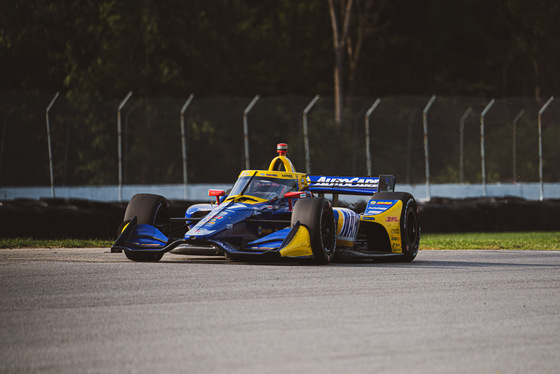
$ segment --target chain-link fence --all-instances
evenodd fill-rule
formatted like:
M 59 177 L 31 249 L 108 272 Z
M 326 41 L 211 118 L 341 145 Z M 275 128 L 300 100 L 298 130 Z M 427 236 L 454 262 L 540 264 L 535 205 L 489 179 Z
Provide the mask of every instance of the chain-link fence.
M 24 92 L 0 92 L 1 117 L 0 186 L 45 186 L 50 184 L 50 170 L 56 186 L 97 185 L 117 185 L 122 174 L 122 184 L 183 184 L 183 160 L 180 112 L 188 97 L 142 97 L 134 94 L 121 109 L 122 145 L 122 165 L 119 174 L 117 110 L 124 98 L 61 94 L 48 111 L 50 130 L 52 164 L 49 159 L 46 119 L 46 110 L 55 95 Z M 381 97 L 381 102 L 369 116 L 372 174 L 389 173 L 396 175 L 400 183 L 421 184 L 426 182 L 424 125 L 427 125 L 430 183 L 481 183 L 483 169 L 488 183 L 539 182 L 539 151 L 538 114 L 545 102 L 525 97 L 497 99 L 484 117 L 484 168 L 481 155 L 481 113 L 491 100 L 465 97 L 437 97 L 427 112 L 425 108 L 431 97 L 403 97 Z M 231 183 L 245 166 L 243 113 L 253 97 L 195 97 L 184 112 L 186 157 L 189 183 Z M 307 114 L 310 165 L 312 174 L 339 175 L 366 175 L 366 114 L 378 97 L 352 97 L 345 100 L 343 122 L 334 123 L 334 101 L 332 97 L 321 97 Z M 303 136 L 303 112 L 314 97 L 261 97 L 247 114 L 249 157 L 250 168 L 265 168 L 276 154 L 275 147 L 278 142 L 289 143 L 289 156 L 298 171 L 306 171 L 306 155 Z M 544 183 L 560 182 L 560 102 L 554 100 L 542 114 L 542 166 Z

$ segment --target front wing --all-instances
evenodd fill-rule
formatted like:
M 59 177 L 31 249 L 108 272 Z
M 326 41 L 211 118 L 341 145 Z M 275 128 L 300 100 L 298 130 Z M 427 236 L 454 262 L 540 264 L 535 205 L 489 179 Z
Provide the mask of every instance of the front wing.
M 313 257 L 310 242 L 310 237 L 308 229 L 298 223 L 291 228 L 280 230 L 257 240 L 247 243 L 239 248 L 225 241 L 212 239 L 174 239 L 168 238 L 156 227 L 143 224 L 138 225 L 135 216 L 124 228 L 112 247 L 111 251 L 138 251 L 155 254 L 168 252 L 180 246 L 205 247 L 212 247 L 227 257 L 266 257 L 304 259 Z

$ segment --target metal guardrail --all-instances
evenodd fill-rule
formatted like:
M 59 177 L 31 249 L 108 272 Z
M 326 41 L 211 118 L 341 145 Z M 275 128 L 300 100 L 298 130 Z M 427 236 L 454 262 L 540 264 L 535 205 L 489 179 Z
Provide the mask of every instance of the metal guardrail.
M 85 186 L 57 187 L 57 198 L 71 198 L 101 201 L 118 201 L 118 185 L 97 187 Z M 520 183 L 516 184 L 487 184 L 487 197 L 501 197 L 510 196 L 523 198 L 529 200 L 540 200 L 540 183 Z M 466 198 L 483 197 L 482 184 L 431 184 L 431 198 L 439 197 L 459 199 Z M 124 185 L 122 199 L 127 202 L 135 193 L 150 193 L 162 195 L 171 200 L 184 200 L 184 187 L 181 183 L 171 185 Z M 0 200 L 29 199 L 38 199 L 50 196 L 50 189 L 47 185 L 40 187 L 0 187 Z M 226 190 L 231 188 L 231 184 L 189 184 L 188 189 L 189 201 L 212 201 L 208 194 L 208 189 L 219 189 Z M 409 192 L 419 201 L 428 200 L 425 194 L 425 184 L 413 185 L 397 184 L 396 190 Z M 543 183 L 544 199 L 560 199 L 560 183 Z M 341 196 L 339 200 L 347 200 L 351 201 L 364 200 L 363 196 Z

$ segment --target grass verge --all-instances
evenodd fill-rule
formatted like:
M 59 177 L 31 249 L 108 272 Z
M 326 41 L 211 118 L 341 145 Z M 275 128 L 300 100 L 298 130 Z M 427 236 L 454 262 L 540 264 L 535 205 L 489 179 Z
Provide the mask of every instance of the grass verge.
M 420 243 L 420 249 L 490 249 L 497 250 L 501 249 L 518 250 L 560 250 L 560 232 L 506 232 L 502 233 L 478 233 L 428 234 L 422 235 Z
M 44 240 L 29 238 L 0 238 L 0 248 L 109 248 L 113 243 L 112 241 L 92 239 L 62 239 Z
M 505 233 L 462 233 L 426 234 L 422 235 L 420 243 L 420 249 L 449 249 L 453 250 L 468 249 L 492 249 L 497 250 L 501 249 L 520 250 L 560 250 L 560 232 L 507 232 Z M 112 241 L 91 239 L 86 240 L 80 239 L 41 240 L 30 238 L 0 238 L 0 248 L 109 248 L 113 243 Z

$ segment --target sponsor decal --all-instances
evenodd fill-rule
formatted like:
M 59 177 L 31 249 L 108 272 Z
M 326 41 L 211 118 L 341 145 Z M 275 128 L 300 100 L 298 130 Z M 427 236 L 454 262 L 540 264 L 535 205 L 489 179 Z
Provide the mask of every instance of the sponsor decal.
M 325 177 L 323 176 L 313 183 L 313 187 L 352 187 L 373 188 L 377 188 L 378 184 L 378 178 L 362 178 L 356 177 L 352 178 L 336 177 Z
M 385 221 L 388 222 L 398 222 L 398 217 L 393 216 L 389 216 L 388 218 L 387 216 Z
M 377 201 L 377 204 L 380 205 L 393 205 L 393 202 L 391 201 Z
M 370 211 L 383 212 L 387 210 L 389 208 L 385 207 L 371 207 L 367 210 Z
M 375 215 L 380 214 L 388 210 L 388 207 L 369 207 L 364 214 L 365 215 Z
M 266 234 L 271 234 L 274 230 L 270 228 L 262 228 L 260 225 L 258 228 L 258 235 L 264 235 L 262 234 L 268 235 Z
M 338 210 L 339 216 L 340 214 L 339 220 L 339 224 L 342 217 L 342 223 L 340 226 L 340 230 L 337 236 L 341 238 L 348 238 L 354 240 L 357 232 L 359 219 L 360 217 L 352 211 L 347 210 L 345 209 Z
M 392 235 L 400 235 L 400 229 L 392 229 L 391 232 Z

